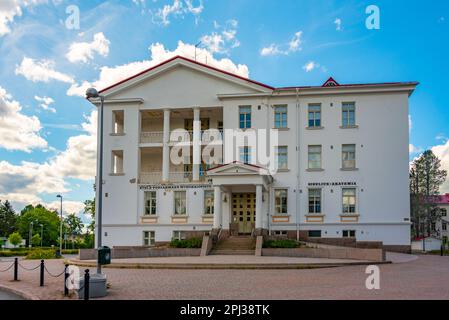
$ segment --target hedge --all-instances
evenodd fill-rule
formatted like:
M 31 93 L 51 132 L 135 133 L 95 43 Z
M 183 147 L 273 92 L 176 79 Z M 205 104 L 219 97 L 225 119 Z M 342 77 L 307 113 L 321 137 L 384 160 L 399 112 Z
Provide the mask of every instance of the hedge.
M 177 240 L 173 239 L 170 244 L 170 247 L 177 248 L 201 248 L 202 246 L 202 239 L 200 238 L 190 238 L 192 239 L 182 240 Z
M 300 246 L 300 244 L 294 240 L 288 239 L 282 239 L 278 240 L 268 240 L 264 242 L 263 247 L 266 248 L 296 248 Z

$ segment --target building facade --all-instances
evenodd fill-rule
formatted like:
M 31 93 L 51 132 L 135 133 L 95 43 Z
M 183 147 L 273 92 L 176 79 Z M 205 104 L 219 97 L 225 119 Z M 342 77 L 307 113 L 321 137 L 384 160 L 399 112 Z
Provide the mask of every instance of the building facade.
M 323 86 L 276 88 L 251 80 L 181 57 L 176 57 L 103 90 L 101 94 L 105 97 L 104 113 L 103 212 L 103 244 L 110 246 L 136 246 L 149 245 L 204 232 L 221 232 L 227 234 L 271 234 L 288 236 L 334 238 L 353 237 L 362 241 L 383 241 L 384 245 L 410 247 L 410 211 L 408 181 L 409 150 L 408 101 L 416 86 L 416 82 L 349 85 L 341 85 L 331 78 Z M 271 160 L 269 164 L 258 155 L 262 147 L 270 150 Z M 237 143 L 237 133 L 251 137 Z M 208 154 L 216 160 L 212 164 L 203 155 Z M 255 135 L 257 139 L 256 147 L 250 143 Z M 273 160 L 277 169 L 272 171 Z
M 448 217 L 449 205 L 449 193 L 445 193 L 447 194 L 443 194 L 436 196 L 432 196 L 432 202 L 435 206 L 434 210 L 438 210 L 438 217 L 441 217 L 436 222 L 431 225 L 431 230 L 437 237 L 443 241 L 443 243 L 448 243 L 449 235 L 448 229 L 449 221 Z

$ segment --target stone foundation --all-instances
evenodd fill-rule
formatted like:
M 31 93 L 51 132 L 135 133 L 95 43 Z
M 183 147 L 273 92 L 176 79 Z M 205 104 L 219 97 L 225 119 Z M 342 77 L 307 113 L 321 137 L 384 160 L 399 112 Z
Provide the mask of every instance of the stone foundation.
M 411 252 L 411 245 L 385 245 L 383 246 L 384 250 L 392 252 L 403 253 L 410 254 Z

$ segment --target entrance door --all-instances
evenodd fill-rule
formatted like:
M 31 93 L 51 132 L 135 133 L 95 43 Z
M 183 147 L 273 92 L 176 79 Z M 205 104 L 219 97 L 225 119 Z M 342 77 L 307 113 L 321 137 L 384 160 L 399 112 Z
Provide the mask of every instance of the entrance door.
M 255 209 L 256 211 L 255 193 L 237 193 L 232 195 L 232 220 L 234 225 L 238 225 L 238 233 L 245 234 L 250 234 L 255 226 Z

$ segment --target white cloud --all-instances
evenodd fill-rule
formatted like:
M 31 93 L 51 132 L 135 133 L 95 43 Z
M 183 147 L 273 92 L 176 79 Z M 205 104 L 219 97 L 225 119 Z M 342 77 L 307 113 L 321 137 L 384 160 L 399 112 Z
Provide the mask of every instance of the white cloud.
M 219 53 L 224 54 L 228 53 L 230 48 L 235 48 L 241 45 L 239 41 L 236 37 L 237 33 L 236 27 L 237 29 L 238 24 L 237 20 L 232 19 L 227 21 L 225 25 L 219 33 L 215 32 L 201 37 L 201 42 L 210 52 L 215 53 Z M 221 27 L 215 21 L 214 25 L 216 30 L 221 28 Z
M 286 44 L 282 45 L 273 43 L 268 46 L 269 47 L 265 47 L 260 50 L 260 54 L 263 56 L 286 55 L 302 50 L 301 46 L 302 42 L 302 37 L 303 31 L 299 31 L 294 34 L 294 35 L 290 41 Z
M 409 152 L 411 155 L 415 155 L 423 152 L 424 151 L 423 148 L 414 146 L 413 144 L 409 144 Z
M 320 65 L 318 65 L 313 61 L 311 61 L 309 62 L 303 66 L 303 68 L 306 72 L 310 72 L 315 69 L 315 68 Z
M 71 44 L 68 52 L 66 56 L 69 61 L 73 63 L 80 62 L 86 63 L 94 58 L 94 54 L 97 53 L 103 57 L 107 57 L 109 53 L 109 49 L 110 41 L 106 38 L 102 32 L 100 32 L 95 34 L 92 42 L 75 42 Z
M 7 93 L 6 90 L 0 87 L 0 148 L 4 148 L 8 150 L 18 150 L 27 152 L 31 152 L 32 149 L 42 149 L 47 147 L 47 143 L 39 134 L 42 127 L 38 118 L 34 116 L 28 116 L 21 113 L 22 108 L 18 102 L 12 99 L 12 96 Z
M 20 17 L 23 13 L 23 9 L 29 7 L 43 3 L 47 2 L 47 0 L 0 0 L 0 37 L 1 37 L 11 32 L 10 26 L 13 22 L 16 17 Z
M 56 113 L 56 109 L 49 106 L 55 102 L 52 98 L 44 96 L 45 97 L 34 96 L 34 99 L 39 102 L 40 102 L 40 104 L 39 106 L 43 109 L 49 111 L 53 113 Z
M 336 24 L 336 29 L 337 31 L 341 31 L 342 27 L 342 20 L 340 18 L 336 18 L 336 20 L 334 22 L 335 26 Z
M 171 51 L 165 48 L 163 44 L 157 43 L 151 45 L 149 49 L 151 53 L 151 60 L 138 61 L 123 65 L 112 67 L 101 67 L 99 79 L 93 82 L 84 81 L 80 84 L 73 84 L 66 93 L 71 96 L 80 96 L 84 97 L 86 89 L 90 87 L 94 87 L 99 89 L 103 89 L 120 81 L 147 69 L 171 58 L 178 55 L 193 59 L 195 54 L 195 46 L 190 44 L 186 44 L 179 40 L 176 50 Z M 247 65 L 236 64 L 231 60 L 227 58 L 217 59 L 213 55 L 209 50 L 202 48 L 197 48 L 197 53 L 198 61 L 203 62 L 215 67 L 243 77 L 249 77 L 249 71 Z
M 84 212 L 84 203 L 79 201 L 65 200 L 63 197 L 63 207 L 62 205 L 63 216 L 68 216 L 66 215 L 74 213 L 78 215 L 80 214 L 78 213 Z M 49 203 L 42 203 L 42 205 L 46 207 L 49 210 L 53 210 L 59 212 L 60 210 L 60 200 L 56 200 Z
M 74 79 L 70 76 L 66 74 L 59 72 L 54 69 L 55 65 L 54 61 L 50 60 L 36 60 L 26 57 L 24 57 L 20 65 L 16 66 L 15 73 L 18 75 L 22 75 L 28 80 L 35 82 L 48 82 L 52 80 L 59 81 L 66 83 L 74 83 Z
M 441 168 L 445 170 L 449 173 L 449 140 L 447 140 L 444 144 L 438 145 L 431 148 L 432 152 L 441 160 Z M 441 193 L 449 193 L 449 174 L 446 180 L 441 187 L 440 190 Z
M 174 0 L 172 4 L 168 4 L 159 9 L 154 13 L 154 17 L 153 21 L 160 24 L 166 26 L 170 24 L 170 18 L 179 16 L 183 17 L 187 13 L 193 14 L 196 18 L 200 15 L 204 8 L 202 0 L 199 0 L 198 4 L 199 5 L 195 6 L 192 0 L 183 0 L 185 1 L 178 0 Z

